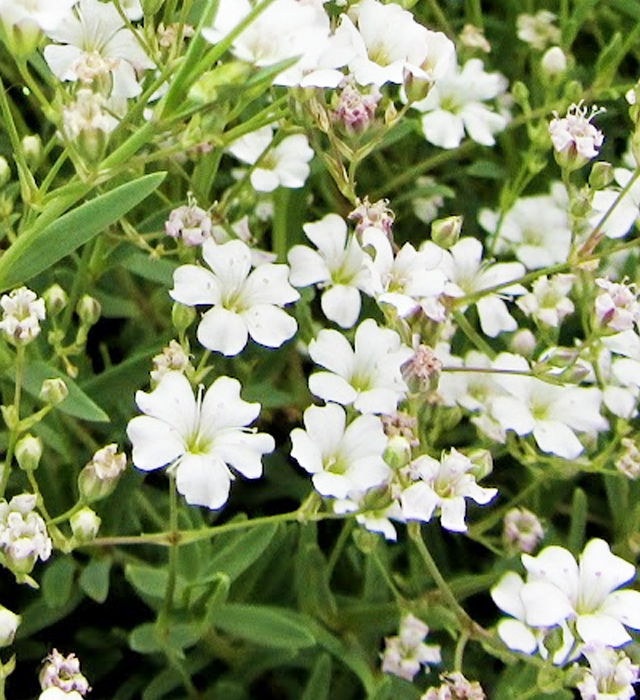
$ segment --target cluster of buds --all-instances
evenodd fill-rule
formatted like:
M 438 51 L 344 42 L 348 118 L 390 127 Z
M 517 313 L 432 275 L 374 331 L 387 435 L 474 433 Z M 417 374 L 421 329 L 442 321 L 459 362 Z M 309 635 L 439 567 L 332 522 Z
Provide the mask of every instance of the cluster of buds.
M 32 570 L 37 560 L 47 560 L 51 554 L 52 544 L 42 517 L 34 510 L 37 499 L 36 494 L 24 494 L 14 496 L 8 504 L 4 499 L 0 501 L 0 545 L 4 554 L 6 566 L 22 581 Z
M 348 219 L 356 222 L 355 231 L 356 236 L 360 239 L 364 231 L 368 228 L 372 227 L 382 231 L 389 240 L 393 240 L 392 228 L 395 216 L 393 212 L 388 206 L 388 200 L 383 199 L 371 204 L 367 196 L 362 200 L 356 199 L 356 208 L 348 215 Z
M 347 83 L 339 92 L 336 105 L 331 113 L 334 122 L 339 123 L 347 134 L 351 136 L 360 134 L 367 130 L 374 119 L 376 109 L 381 98 L 381 92 L 373 85 L 369 93 L 363 94 L 353 83 Z
M 637 293 L 634 285 L 612 282 L 605 278 L 597 278 L 595 284 L 603 290 L 595 299 L 595 315 L 600 325 L 605 326 L 614 331 L 620 332 L 632 329 L 634 325 L 640 322 L 640 305 L 637 299 Z
M 119 122 L 105 109 L 106 100 L 103 95 L 87 88 L 79 88 L 74 100 L 62 108 L 62 115 L 61 132 L 67 140 L 74 143 L 79 152 L 91 162 L 96 162 L 104 155 L 110 134 L 116 127 Z
M 531 553 L 542 539 L 544 535 L 544 530 L 540 521 L 536 515 L 530 511 L 524 508 L 513 508 L 506 513 L 503 522 L 503 539 L 508 549 L 512 551 Z
M 426 645 L 424 642 L 429 630 L 426 624 L 410 613 L 402 619 L 398 636 L 391 637 L 385 639 L 385 649 L 382 655 L 382 672 L 392 674 L 409 681 L 413 680 L 414 676 L 419 672 L 421 666 L 425 666 L 428 673 L 428 664 L 435 664 L 441 661 L 440 647 L 436 645 Z
M 153 369 L 150 373 L 151 380 L 155 384 L 159 383 L 163 376 L 169 372 L 177 371 L 183 373 L 189 366 L 189 356 L 176 340 L 171 340 L 168 346 L 163 349 L 162 353 L 153 358 Z
M 188 204 L 174 209 L 170 212 L 169 217 L 164 226 L 166 235 L 176 239 L 180 238 L 188 246 L 192 247 L 201 245 L 212 233 L 212 221 L 209 213 L 198 206 L 193 196 L 189 193 L 188 200 Z
M 40 332 L 40 321 L 45 319 L 45 302 L 26 287 L 21 287 L 7 295 L 3 295 L 0 299 L 0 305 L 3 311 L 3 315 L 0 327 L 8 341 L 15 345 L 24 345 L 34 340 Z
M 58 688 L 70 697 L 74 692 L 83 697 L 90 689 L 87 679 L 80 671 L 80 662 L 74 654 L 70 654 L 66 657 L 54 649 L 50 655 L 46 658 L 39 677 L 41 687 L 44 692 L 49 688 Z M 60 694 L 51 694 L 54 698 Z
M 438 687 L 432 687 L 427 690 L 420 700 L 485 700 L 485 694 L 480 684 L 476 681 L 468 681 L 463 674 L 458 671 L 441 675 L 442 685 Z

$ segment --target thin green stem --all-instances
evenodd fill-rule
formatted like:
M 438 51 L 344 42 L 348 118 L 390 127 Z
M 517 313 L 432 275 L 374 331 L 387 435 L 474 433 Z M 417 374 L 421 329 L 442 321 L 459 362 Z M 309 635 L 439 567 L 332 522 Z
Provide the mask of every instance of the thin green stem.
M 14 415 L 12 417 L 15 421 L 15 425 L 11 425 L 9 440 L 0 482 L 0 498 L 4 498 L 8 481 L 11 473 L 13 457 L 17 440 L 19 436 L 19 425 L 22 377 L 24 368 L 25 348 L 24 344 L 18 344 L 16 348 L 16 352 L 14 364 L 15 378 L 14 394 L 12 407 Z

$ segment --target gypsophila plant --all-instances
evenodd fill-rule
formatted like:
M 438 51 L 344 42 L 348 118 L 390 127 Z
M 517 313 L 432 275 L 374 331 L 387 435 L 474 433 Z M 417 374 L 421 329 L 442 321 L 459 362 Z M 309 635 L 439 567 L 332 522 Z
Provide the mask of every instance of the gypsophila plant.
M 0 700 L 177 699 L 286 700 L 630 700 L 640 679 L 640 597 L 636 563 L 640 550 L 640 252 L 640 16 L 636 0 L 531 0 L 527 3 L 457 0 L 0 0 Z

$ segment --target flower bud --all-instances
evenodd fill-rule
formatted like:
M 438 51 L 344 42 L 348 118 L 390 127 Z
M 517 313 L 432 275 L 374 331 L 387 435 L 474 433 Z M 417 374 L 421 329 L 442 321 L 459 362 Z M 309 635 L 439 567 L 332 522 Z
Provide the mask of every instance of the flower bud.
M 37 135 L 31 135 L 23 137 L 22 146 L 26 162 L 30 169 L 35 170 L 40 164 L 42 160 L 42 153 L 43 151 L 41 138 Z
M 431 229 L 431 238 L 436 244 L 445 249 L 449 249 L 458 242 L 463 224 L 463 217 L 458 215 L 444 218 L 433 221 Z
M 70 519 L 70 524 L 73 535 L 76 542 L 82 544 L 92 541 L 97 535 L 101 523 L 101 519 L 91 508 L 85 507 L 73 515 Z
M 564 73 L 567 68 L 567 60 L 566 56 L 560 47 L 554 45 L 545 52 L 541 60 L 541 68 L 545 76 L 549 78 L 554 78 Z
M 184 333 L 194 321 L 196 317 L 196 312 L 195 308 L 175 302 L 172 309 L 172 321 L 174 326 L 179 333 Z
M 4 647 L 12 644 L 18 627 L 20 623 L 20 617 L 3 606 L 0 605 L 0 647 Z
M 616 461 L 615 466 L 618 471 L 630 479 L 636 480 L 640 475 L 640 450 L 634 440 L 624 437 L 621 441 L 622 452 Z
M 16 459 L 20 468 L 25 471 L 33 471 L 38 468 L 42 453 L 42 443 L 40 439 L 30 434 L 26 434 L 16 443 L 15 452 Z
M 56 316 L 63 310 L 66 308 L 68 301 L 68 296 L 64 289 L 59 284 L 52 284 L 43 294 L 43 298 L 45 302 L 46 309 L 50 316 Z
M 126 454 L 118 453 L 116 444 L 110 444 L 97 451 L 78 476 L 78 488 L 83 499 L 87 502 L 92 502 L 108 496 L 115 488 L 122 472 L 126 466 Z
M 0 305 L 3 311 L 2 321 L 0 321 L 0 327 L 8 341 L 15 345 L 25 345 L 34 340 L 40 332 L 40 321 L 45 318 L 45 302 L 25 286 L 13 291 L 8 295 L 3 295 L 0 299 Z
M 509 343 L 511 351 L 524 357 L 530 357 L 532 354 L 536 346 L 536 338 L 532 331 L 528 329 L 521 329 L 514 333 Z
M 601 190 L 608 186 L 613 180 L 613 168 L 610 163 L 603 161 L 599 161 L 594 164 L 589 175 L 589 186 L 595 190 Z
M 491 453 L 485 449 L 478 449 L 466 455 L 473 465 L 469 472 L 474 475 L 477 480 L 480 480 L 492 472 L 493 468 L 493 462 Z
M 0 187 L 2 187 L 10 181 L 11 177 L 11 169 L 6 159 L 2 156 L 0 156 Z
M 94 298 L 85 294 L 79 301 L 76 307 L 76 311 L 83 325 L 88 326 L 93 326 L 99 320 L 101 312 L 101 304 Z
M 412 458 L 411 449 L 411 445 L 405 436 L 396 435 L 389 438 L 383 457 L 386 463 L 395 471 L 397 471 L 408 465 Z
M 425 393 L 436 388 L 442 367 L 442 363 L 435 355 L 432 349 L 428 346 L 420 344 L 415 350 L 414 355 L 405 362 L 401 367 L 401 373 L 411 392 L 416 393 Z
M 68 389 L 66 384 L 62 378 L 52 378 L 43 381 L 41 389 L 38 397 L 44 402 L 51 405 L 57 405 L 63 402 L 68 395 Z
M 531 553 L 544 536 L 544 531 L 542 525 L 536 515 L 530 511 L 524 508 L 513 508 L 506 513 L 503 522 L 503 538 L 507 546 L 513 553 L 518 552 Z
M 403 74 L 403 85 L 407 101 L 409 103 L 419 102 L 427 97 L 434 83 L 425 72 L 407 64 L 404 69 Z

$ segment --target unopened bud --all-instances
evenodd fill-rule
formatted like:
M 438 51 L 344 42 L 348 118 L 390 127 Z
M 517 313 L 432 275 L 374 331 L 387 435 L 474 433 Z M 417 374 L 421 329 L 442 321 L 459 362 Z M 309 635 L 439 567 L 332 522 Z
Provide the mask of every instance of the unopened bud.
M 408 103 L 419 102 L 427 97 L 434 83 L 425 72 L 407 64 L 404 69 L 403 74 L 403 85 L 406 97 Z
M 45 302 L 46 309 L 50 316 L 56 316 L 67 306 L 68 300 L 68 296 L 64 289 L 59 284 L 53 284 L 43 293 L 42 297 Z
M 567 60 L 566 56 L 560 47 L 555 46 L 548 49 L 543 56 L 541 60 L 541 69 L 546 76 L 552 78 L 563 74 L 567 68 Z
M 514 552 L 522 552 L 531 553 L 544 536 L 544 531 L 542 525 L 536 515 L 530 511 L 524 508 L 513 508 L 506 513 L 503 522 L 503 538 L 508 548 Z
M 22 141 L 22 146 L 25 158 L 26 161 L 30 169 L 35 170 L 39 165 L 42 159 L 42 141 L 38 135 L 30 135 L 24 137 Z
M 478 449 L 466 455 L 473 466 L 469 471 L 478 481 L 482 479 L 492 472 L 493 468 L 493 462 L 491 453 L 485 449 Z
M 12 644 L 18 627 L 20 622 L 20 617 L 3 606 L 0 606 L 0 647 L 8 646 Z
M 110 444 L 97 451 L 91 460 L 78 475 L 78 488 L 83 499 L 87 502 L 92 502 L 108 496 L 115 488 L 122 472 L 126 465 L 126 454 L 118 453 L 116 444 Z
M 70 518 L 70 524 L 73 535 L 77 543 L 86 543 L 92 541 L 98 533 L 101 522 L 101 518 L 90 508 L 84 507 Z
M 20 468 L 25 471 L 33 471 L 38 468 L 42 453 L 42 443 L 40 439 L 30 434 L 26 434 L 16 443 L 15 452 L 16 459 Z
M 52 378 L 43 381 L 41 389 L 38 397 L 44 402 L 51 405 L 58 405 L 68 397 L 68 389 L 66 384 L 62 378 Z
M 389 438 L 383 457 L 385 461 L 394 471 L 398 471 L 409 464 L 412 458 L 410 442 L 405 437 L 398 435 Z
M 458 242 L 462 228 L 463 222 L 463 217 L 459 215 L 436 220 L 432 223 L 431 234 L 431 238 L 436 244 L 445 249 L 449 249 Z
M 442 363 L 435 355 L 432 349 L 428 346 L 420 344 L 415 350 L 414 355 L 405 362 L 401 367 L 401 373 L 411 392 L 416 393 L 423 393 L 433 390 L 437 387 L 438 380 L 442 367 Z
M 527 357 L 531 356 L 536 346 L 536 338 L 532 331 L 528 329 L 521 329 L 514 333 L 509 343 L 510 349 L 515 353 Z
M 94 298 L 85 294 L 79 301 L 76 307 L 76 311 L 83 325 L 88 326 L 93 326 L 99 320 L 101 312 L 101 304 Z
M 603 161 L 597 161 L 592 168 L 589 177 L 589 185 L 595 190 L 601 190 L 608 186 L 613 180 L 613 168 L 610 163 Z
M 172 321 L 174 326 L 179 333 L 184 333 L 194 321 L 196 317 L 196 311 L 193 307 L 184 305 L 177 302 L 175 302 L 172 309 Z
M 621 441 L 622 451 L 615 463 L 616 469 L 630 479 L 637 479 L 640 475 L 640 450 L 633 440 L 625 437 Z
M 2 187 L 10 181 L 11 177 L 11 169 L 6 159 L 2 156 L 0 156 L 0 187 Z

